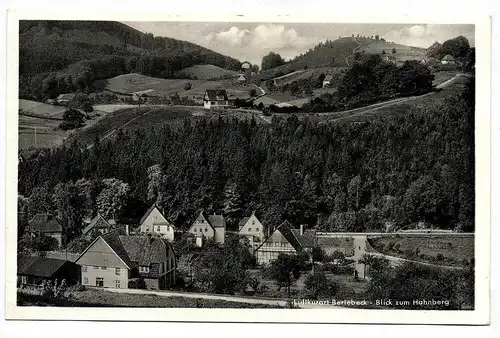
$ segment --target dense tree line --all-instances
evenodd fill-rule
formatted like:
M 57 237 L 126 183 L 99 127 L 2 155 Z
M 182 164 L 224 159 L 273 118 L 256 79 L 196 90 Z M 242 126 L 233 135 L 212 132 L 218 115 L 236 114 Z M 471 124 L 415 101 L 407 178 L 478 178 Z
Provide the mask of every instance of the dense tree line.
M 20 97 L 40 99 L 51 98 L 61 93 L 79 90 L 91 90 L 90 86 L 93 81 L 132 72 L 163 78 L 172 78 L 178 70 L 198 64 L 212 64 L 226 69 L 240 70 L 240 61 L 191 43 L 164 37 L 154 37 L 151 33 L 145 34 L 120 23 L 114 22 L 66 21 L 21 21 L 20 26 Z
M 424 93 L 432 90 L 432 83 L 434 78 L 429 68 L 415 60 L 407 61 L 400 67 L 398 67 L 392 63 L 383 61 L 380 55 L 369 55 L 359 62 L 356 62 L 346 73 L 343 77 L 339 86 L 337 92 L 322 95 L 303 107 L 304 111 L 333 111 L 354 108 L 400 96 L 416 95 Z
M 443 228 L 474 229 L 474 79 L 470 79 L 465 92 L 423 112 L 411 111 L 404 115 L 391 116 L 361 123 L 316 124 L 307 119 L 273 117 L 272 125 L 260 125 L 255 122 L 227 119 L 194 121 L 186 119 L 183 125 L 174 128 L 166 124 L 130 134 L 120 131 L 112 142 L 96 142 L 90 150 L 75 143 L 64 148 L 35 150 L 23 155 L 25 159 L 19 165 L 19 194 L 30 200 L 34 209 L 56 209 L 51 197 L 57 184 L 65 184 L 71 193 L 84 194 L 85 213 L 107 210 L 111 216 L 140 217 L 151 203 L 156 201 L 177 225 L 188 225 L 200 210 L 223 212 L 231 225 L 252 210 L 258 209 L 265 225 L 276 226 L 286 219 L 296 224 L 317 224 L 323 230 L 353 231 L 380 230 L 388 220 L 402 227 L 421 219 Z M 72 184 L 80 185 L 79 189 L 71 189 Z

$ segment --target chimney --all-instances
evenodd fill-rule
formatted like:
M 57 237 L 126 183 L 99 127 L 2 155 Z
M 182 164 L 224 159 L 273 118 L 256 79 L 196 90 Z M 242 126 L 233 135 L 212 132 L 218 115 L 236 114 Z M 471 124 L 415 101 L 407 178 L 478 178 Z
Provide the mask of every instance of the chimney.
M 125 232 L 128 237 L 130 234 L 129 228 L 129 224 L 126 224 L 125 227 Z
M 300 224 L 300 235 L 303 235 L 304 233 L 304 225 L 302 224 Z

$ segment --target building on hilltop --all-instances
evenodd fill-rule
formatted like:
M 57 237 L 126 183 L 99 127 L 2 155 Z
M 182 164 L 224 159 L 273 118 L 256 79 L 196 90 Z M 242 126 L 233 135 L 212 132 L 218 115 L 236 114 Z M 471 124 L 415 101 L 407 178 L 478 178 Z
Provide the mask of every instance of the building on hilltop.
M 153 234 L 158 235 L 166 240 L 173 241 L 175 237 L 175 228 L 174 224 L 165 217 L 156 204 L 153 204 L 148 210 L 145 214 L 140 221 L 140 233 L 149 233 Z
M 299 229 L 294 229 L 289 222 L 286 220 L 274 230 L 270 236 L 263 241 L 261 245 L 257 247 L 255 251 L 257 264 L 264 265 L 269 263 L 278 258 L 279 254 L 283 253 L 286 254 L 296 254 L 302 251 L 310 251 L 317 243 L 316 233 L 314 230 L 304 231 L 304 227 L 302 224 Z
M 202 210 L 189 229 L 188 232 L 194 235 L 198 246 L 202 246 L 204 239 L 213 239 L 217 243 L 223 244 L 225 239 L 226 226 L 226 222 L 223 216 L 214 214 L 207 216 Z
M 139 91 L 132 93 L 132 100 L 134 101 L 147 102 L 151 100 L 151 98 L 152 98 L 157 96 L 151 94 L 155 91 L 152 89 L 149 89 L 145 90 Z
M 244 61 L 243 63 L 242 61 L 241 68 L 241 69 L 246 70 L 252 69 L 251 68 L 252 66 L 250 62 L 246 61 Z
M 151 236 L 141 236 L 119 235 L 116 230 L 102 235 L 97 238 L 84 250 L 75 263 L 81 266 L 81 277 L 82 285 L 110 288 L 139 288 L 141 283 L 148 289 L 166 289 L 175 284 L 176 272 L 176 258 L 173 250 L 169 242 L 159 237 Z
M 58 243 L 60 247 L 63 243 L 62 235 L 63 231 L 62 225 L 57 217 L 46 213 L 38 213 L 28 222 L 28 226 L 26 231 L 32 235 L 42 235 L 54 238 Z
M 323 88 L 328 87 L 332 86 L 331 85 L 331 82 L 333 78 L 333 76 L 331 75 L 326 75 L 323 81 L 322 86 Z
M 227 93 L 225 89 L 207 89 L 204 96 L 203 100 L 204 104 L 204 108 L 208 109 L 227 108 L 229 105 L 229 101 Z
M 449 54 L 445 55 L 441 61 L 441 63 L 444 65 L 456 65 L 456 61 L 454 57 Z

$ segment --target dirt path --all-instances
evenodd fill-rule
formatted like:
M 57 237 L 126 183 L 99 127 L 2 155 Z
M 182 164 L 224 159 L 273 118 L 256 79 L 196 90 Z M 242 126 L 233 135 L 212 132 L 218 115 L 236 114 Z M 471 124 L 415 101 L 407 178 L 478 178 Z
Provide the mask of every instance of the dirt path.
M 352 53 L 353 54 L 345 58 L 347 65 L 348 66 L 350 66 L 349 62 L 349 58 L 354 57 L 354 55 L 359 48 L 363 46 L 362 45 L 359 41 L 357 41 L 356 37 L 353 37 L 353 39 L 357 44 L 358 42 L 358 46 L 357 47 L 353 49 Z

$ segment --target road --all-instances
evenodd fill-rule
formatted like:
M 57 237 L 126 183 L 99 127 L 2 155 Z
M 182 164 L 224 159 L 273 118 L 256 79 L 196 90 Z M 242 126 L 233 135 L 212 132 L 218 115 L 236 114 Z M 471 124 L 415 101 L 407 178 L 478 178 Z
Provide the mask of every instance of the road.
M 368 106 L 342 111 L 330 112 L 316 113 L 320 116 L 337 115 L 338 117 L 331 120 L 318 122 L 321 124 L 340 120 L 344 118 L 355 116 L 359 114 L 369 113 L 374 111 L 392 106 L 435 94 L 435 92 L 430 92 L 422 95 L 399 98 L 374 104 Z M 460 78 L 467 75 L 459 73 L 450 79 L 440 84 L 435 87 L 437 89 L 442 89 L 447 87 L 453 84 Z
M 356 37 L 353 37 L 353 39 L 357 44 L 358 42 L 358 46 L 357 47 L 353 49 L 352 53 L 353 54 L 345 58 L 347 65 L 348 66 L 350 66 L 349 62 L 349 58 L 353 57 L 355 53 L 362 45 L 359 41 L 356 40 Z

